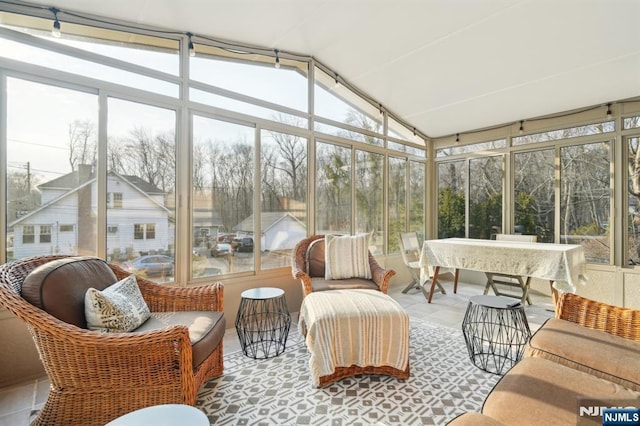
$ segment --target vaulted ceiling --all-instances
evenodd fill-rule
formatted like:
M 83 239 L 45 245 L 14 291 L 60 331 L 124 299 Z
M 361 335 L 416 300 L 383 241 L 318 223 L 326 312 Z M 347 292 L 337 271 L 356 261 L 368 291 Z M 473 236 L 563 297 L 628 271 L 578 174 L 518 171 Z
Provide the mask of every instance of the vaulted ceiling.
M 427 135 L 437 137 L 624 99 L 640 96 L 640 0 L 201 0 L 114 0 L 104 1 L 68 0 L 38 1 L 34 3 L 203 35 L 313 56 Z

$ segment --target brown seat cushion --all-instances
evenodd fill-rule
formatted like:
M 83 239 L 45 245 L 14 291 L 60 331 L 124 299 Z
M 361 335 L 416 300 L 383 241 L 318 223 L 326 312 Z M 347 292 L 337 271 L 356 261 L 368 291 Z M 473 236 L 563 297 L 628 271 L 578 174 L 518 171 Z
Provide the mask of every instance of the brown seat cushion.
M 604 332 L 590 329 L 568 321 L 553 318 L 546 321 L 543 325 L 532 337 L 525 351 L 526 356 L 535 357 L 541 357 L 616 383 L 633 390 L 640 391 L 640 343 Z
M 482 413 L 500 422 L 511 425 L 574 425 L 601 424 L 601 417 L 579 417 L 580 398 L 591 398 L 597 400 L 606 406 L 640 406 L 640 394 L 614 383 L 542 358 L 524 358 L 513 367 L 495 386 L 484 402 Z
M 222 312 L 202 311 L 191 311 L 187 312 L 152 312 L 150 318 L 133 332 L 141 332 L 155 330 L 170 326 L 181 325 L 187 326 L 189 330 L 189 335 L 192 346 L 192 355 L 194 368 L 204 361 L 220 343 L 224 336 L 226 325 L 226 320 Z
M 33 270 L 25 279 L 22 285 L 21 295 L 26 300 L 64 322 L 83 328 L 87 327 L 84 308 L 85 294 L 90 287 L 102 290 L 118 281 L 115 275 L 104 260 L 93 257 L 69 257 L 52 261 L 42 265 Z

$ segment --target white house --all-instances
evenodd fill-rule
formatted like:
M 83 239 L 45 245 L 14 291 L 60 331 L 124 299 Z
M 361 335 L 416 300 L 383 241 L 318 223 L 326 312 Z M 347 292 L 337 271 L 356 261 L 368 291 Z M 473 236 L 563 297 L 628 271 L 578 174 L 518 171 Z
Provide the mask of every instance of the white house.
M 9 228 L 13 230 L 13 257 L 20 258 L 29 256 L 62 253 L 96 254 L 97 181 L 89 165 L 80 165 L 78 170 L 40 185 L 41 197 L 41 206 L 9 224 Z M 142 252 L 168 250 L 173 243 L 173 229 L 170 210 L 165 207 L 165 194 L 157 187 L 135 176 L 126 176 L 110 172 L 107 181 L 107 254 L 116 256 L 120 253 L 129 253 L 136 256 Z
M 265 212 L 260 214 L 261 222 L 261 251 L 270 251 L 288 249 L 293 249 L 298 241 L 306 237 L 306 225 L 288 212 Z M 252 214 L 235 227 L 237 238 L 250 237 L 254 238 L 254 220 Z

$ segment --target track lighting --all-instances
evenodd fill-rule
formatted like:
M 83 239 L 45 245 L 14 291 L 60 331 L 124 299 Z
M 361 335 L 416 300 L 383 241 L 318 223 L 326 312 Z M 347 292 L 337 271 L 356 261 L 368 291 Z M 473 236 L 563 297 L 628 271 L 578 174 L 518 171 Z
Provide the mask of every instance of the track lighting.
M 523 134 L 524 130 L 523 123 L 525 122 L 522 120 L 520 121 L 519 134 Z
M 416 137 L 417 135 L 416 129 L 414 126 L 413 131 L 413 136 Z
M 51 35 L 56 38 L 60 38 L 61 36 L 61 25 L 58 19 L 57 15 L 59 11 L 59 9 L 53 7 L 49 10 L 53 13 L 54 17 L 53 29 L 52 30 Z
M 275 55 L 275 63 L 274 65 L 276 69 L 279 69 L 280 67 L 279 51 L 278 49 L 274 49 Z
M 196 53 L 195 50 L 194 45 L 192 41 L 192 38 L 193 34 L 189 32 L 186 33 L 186 34 L 189 40 L 188 43 L 188 49 L 189 55 L 190 57 L 194 57 Z
M 606 115 L 607 119 L 611 119 L 612 118 L 611 103 L 607 103 L 607 108 Z
M 459 132 L 458 134 L 457 132 L 456 137 L 456 143 L 460 142 Z
M 334 80 L 335 81 L 334 88 L 335 89 L 339 88 L 340 85 L 339 76 L 336 72 Z

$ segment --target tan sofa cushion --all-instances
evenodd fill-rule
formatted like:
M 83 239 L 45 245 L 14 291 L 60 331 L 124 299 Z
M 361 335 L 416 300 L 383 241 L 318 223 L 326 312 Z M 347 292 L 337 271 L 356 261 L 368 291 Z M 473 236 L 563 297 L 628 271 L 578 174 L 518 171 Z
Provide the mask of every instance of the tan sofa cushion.
M 187 326 L 189 330 L 189 335 L 193 351 L 192 356 L 194 369 L 204 361 L 222 341 L 226 326 L 226 320 L 222 312 L 204 311 L 191 311 L 187 312 L 152 312 L 150 318 L 133 332 L 141 332 L 155 330 L 170 326 L 181 325 Z
M 568 321 L 553 318 L 546 321 L 544 325 L 533 335 L 525 350 L 525 356 L 534 357 L 541 357 L 616 383 L 633 390 L 640 391 L 640 343 L 603 332 L 590 329 Z
M 92 257 L 68 257 L 49 262 L 34 269 L 25 279 L 22 285 L 21 295 L 26 300 L 64 322 L 83 328 L 87 328 L 84 305 L 86 292 L 90 288 L 102 290 L 118 281 L 115 275 L 104 260 Z
M 505 426 L 504 424 L 488 416 L 478 413 L 466 413 L 462 415 L 457 417 L 447 424 L 451 426 Z
M 381 290 L 374 281 L 360 278 L 356 278 L 337 280 L 326 280 L 323 278 L 313 278 L 311 280 L 313 291 L 337 290 L 342 289 L 362 289 Z
M 579 417 L 579 397 L 586 397 L 596 399 L 609 406 L 640 406 L 640 393 L 624 388 L 619 385 L 542 358 L 524 358 L 513 367 L 496 385 L 484 402 L 482 413 L 491 417 L 500 422 L 511 425 L 565 425 L 588 424 L 601 425 L 601 417 Z

